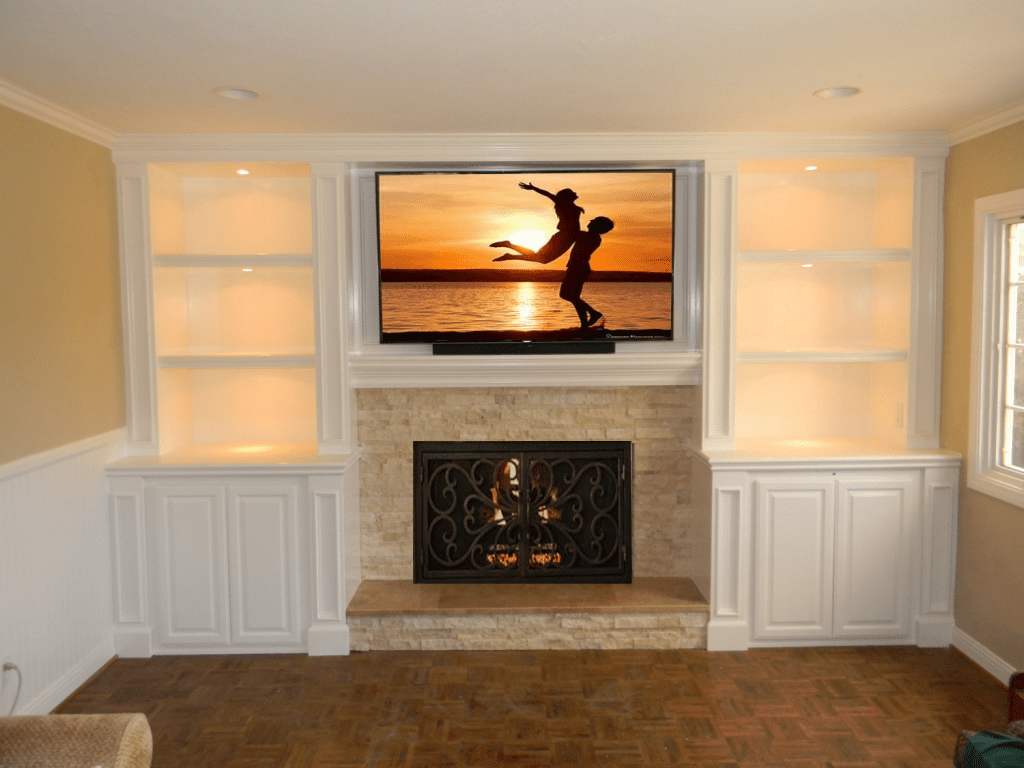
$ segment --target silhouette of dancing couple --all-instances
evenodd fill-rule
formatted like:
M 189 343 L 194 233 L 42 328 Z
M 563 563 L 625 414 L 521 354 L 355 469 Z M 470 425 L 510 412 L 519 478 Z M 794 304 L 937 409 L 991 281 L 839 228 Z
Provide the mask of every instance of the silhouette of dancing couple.
M 563 189 L 554 194 L 530 183 L 520 182 L 520 188 L 537 192 L 553 201 L 557 220 L 556 231 L 545 244 L 535 251 L 506 240 L 492 243 L 490 247 L 511 249 L 516 253 L 507 253 L 497 257 L 492 261 L 522 260 L 545 264 L 549 263 L 571 250 L 559 292 L 559 297 L 571 303 L 579 316 L 582 330 L 603 325 L 603 314 L 596 310 L 581 298 L 582 289 L 591 271 L 590 258 L 601 244 L 601 236 L 612 230 L 615 224 L 605 216 L 598 216 L 589 222 L 586 231 L 581 230 L 580 219 L 585 210 L 575 203 L 579 196 L 571 189 Z

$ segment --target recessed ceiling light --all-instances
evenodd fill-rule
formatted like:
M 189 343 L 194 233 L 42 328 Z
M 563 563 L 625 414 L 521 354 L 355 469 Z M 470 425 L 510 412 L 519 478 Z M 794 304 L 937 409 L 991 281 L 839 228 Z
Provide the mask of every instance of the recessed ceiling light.
M 250 171 L 246 169 L 239 169 L 235 172 L 239 175 L 249 175 Z
M 260 98 L 261 94 L 254 90 L 232 87 L 222 87 L 214 90 L 215 94 L 224 98 L 234 100 L 251 100 Z
M 861 93 L 863 89 L 856 87 L 832 87 L 815 91 L 813 95 L 819 98 L 826 99 L 840 99 L 852 97 Z
M 809 165 L 805 167 L 806 172 L 807 171 L 812 171 L 817 170 L 817 166 L 813 165 Z

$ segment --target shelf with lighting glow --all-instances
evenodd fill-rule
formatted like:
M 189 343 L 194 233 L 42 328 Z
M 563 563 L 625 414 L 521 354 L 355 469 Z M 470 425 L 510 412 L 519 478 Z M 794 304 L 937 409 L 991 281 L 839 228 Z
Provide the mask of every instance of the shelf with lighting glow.
M 825 362 L 835 357 L 873 355 L 880 361 L 892 359 L 895 350 L 905 359 L 910 337 L 910 288 L 911 266 L 909 259 L 885 259 L 876 260 L 848 259 L 807 262 L 802 260 L 742 262 L 737 269 L 736 346 L 741 353 L 761 355 L 774 351 L 791 358 L 794 352 L 821 353 Z
M 912 275 L 913 161 L 906 158 L 855 158 L 838 160 L 762 160 L 741 162 L 738 190 L 738 240 L 735 325 L 736 445 L 791 440 L 824 448 L 838 441 L 904 446 L 911 337 L 910 307 Z
M 315 364 L 315 355 L 311 351 L 307 354 L 273 354 L 269 353 L 253 354 L 232 354 L 228 353 L 216 354 L 166 354 L 158 356 L 157 361 L 159 368 L 174 369 L 203 368 L 313 368 Z
M 317 422 L 315 372 L 314 367 L 216 367 L 160 368 L 157 373 L 159 418 L 161 431 L 161 453 L 205 445 L 230 444 L 264 445 L 268 444 L 315 443 Z
M 736 361 L 741 364 L 810 363 L 869 363 L 906 362 L 909 352 L 905 349 L 847 348 L 815 349 L 753 350 L 737 350 Z
M 739 163 L 739 209 L 738 250 L 742 253 L 781 252 L 821 252 L 826 259 L 830 253 L 841 259 L 843 252 L 905 250 L 911 247 L 914 203 L 914 162 L 912 158 L 849 158 L 787 159 L 744 160 Z
M 253 357 L 262 365 L 266 356 L 306 356 L 314 354 L 313 276 L 311 267 L 273 266 L 245 269 L 221 266 L 167 266 L 153 269 L 154 330 L 157 356 L 161 365 L 181 365 L 186 356 L 211 357 L 203 365 L 234 355 Z M 282 359 L 280 364 L 293 365 L 294 361 Z
M 740 263 L 794 263 L 812 266 L 817 263 L 828 262 L 875 262 L 908 261 L 911 256 L 910 249 L 862 249 L 833 251 L 821 250 L 786 250 L 740 251 L 738 255 Z
M 309 253 L 270 253 L 248 254 L 206 254 L 169 253 L 165 254 L 153 254 L 153 265 L 159 267 L 232 267 L 252 271 L 246 268 L 281 266 L 312 266 L 314 257 Z
M 299 163 L 214 163 L 154 163 L 147 166 L 153 335 L 159 454 L 203 457 L 217 446 L 234 446 L 224 454 L 234 463 L 263 462 L 285 446 L 317 444 L 314 270 L 310 166 Z

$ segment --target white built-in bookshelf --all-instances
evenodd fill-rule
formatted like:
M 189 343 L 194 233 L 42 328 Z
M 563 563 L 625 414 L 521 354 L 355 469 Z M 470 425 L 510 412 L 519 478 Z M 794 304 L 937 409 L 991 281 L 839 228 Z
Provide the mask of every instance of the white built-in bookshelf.
M 914 191 L 914 160 L 910 158 L 741 160 L 738 178 L 738 248 L 736 290 L 736 447 L 775 442 L 855 442 L 889 448 L 905 448 L 908 400 Z

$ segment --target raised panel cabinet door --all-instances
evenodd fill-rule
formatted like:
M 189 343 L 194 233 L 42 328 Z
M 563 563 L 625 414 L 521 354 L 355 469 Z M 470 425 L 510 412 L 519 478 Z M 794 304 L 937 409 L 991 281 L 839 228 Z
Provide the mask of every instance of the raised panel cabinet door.
M 913 552 L 912 545 L 916 517 L 919 511 L 920 475 L 914 472 L 892 472 L 879 475 L 842 475 L 837 477 L 835 612 L 835 637 L 906 638 L 911 632 L 910 596 Z
M 831 474 L 801 478 L 760 479 L 755 482 L 755 510 L 754 519 L 755 556 L 754 639 L 801 639 L 830 637 L 832 629 L 832 603 L 834 516 L 834 483 Z
M 229 641 L 228 616 L 228 579 L 226 562 L 225 503 L 224 489 L 213 485 L 154 485 L 147 490 L 147 513 L 149 517 L 150 552 L 154 566 L 152 585 L 157 641 L 161 645 L 226 645 Z
M 300 615 L 300 572 L 305 572 L 299 560 L 299 494 L 297 484 L 230 486 L 227 491 L 228 521 L 231 579 L 231 639 L 234 644 L 301 644 Z

